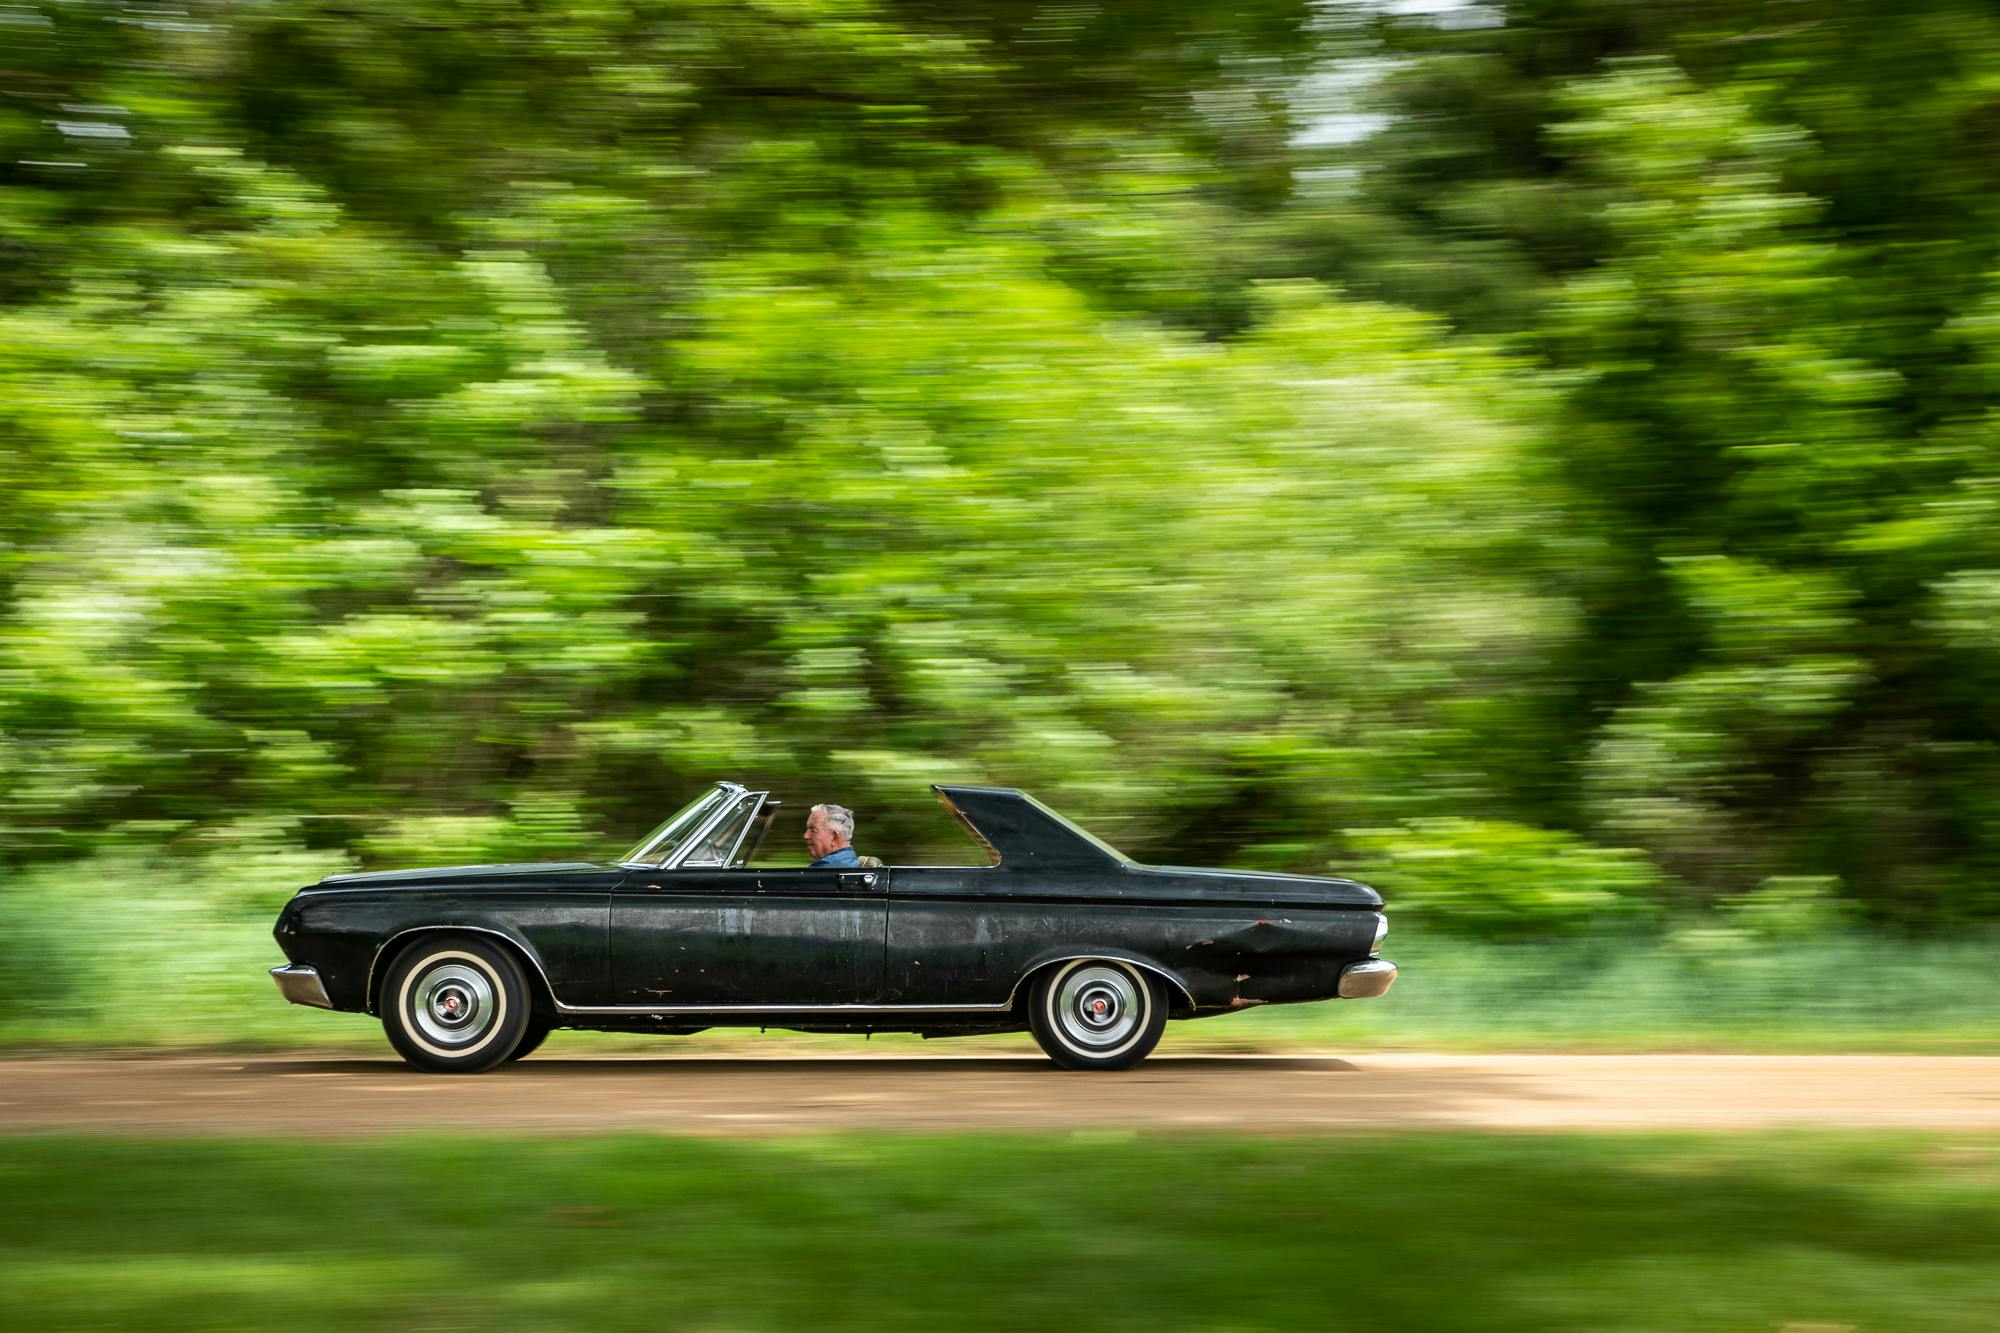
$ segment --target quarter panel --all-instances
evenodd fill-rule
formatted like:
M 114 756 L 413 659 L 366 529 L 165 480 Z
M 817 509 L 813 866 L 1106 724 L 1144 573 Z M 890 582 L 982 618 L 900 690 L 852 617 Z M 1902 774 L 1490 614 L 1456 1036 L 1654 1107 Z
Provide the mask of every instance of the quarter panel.
M 1226 1008 L 1266 1002 L 1334 997 L 1342 965 L 1365 958 L 1374 941 L 1375 913 L 1325 906 L 1250 904 L 1194 898 L 1171 903 L 1106 896 L 1092 877 L 1007 875 L 999 869 L 897 869 L 892 883 L 884 1000 L 896 1004 L 1004 1003 L 1021 976 L 1046 960 L 1075 955 L 1123 956 L 1155 964 L 1183 981 L 1199 1008 Z

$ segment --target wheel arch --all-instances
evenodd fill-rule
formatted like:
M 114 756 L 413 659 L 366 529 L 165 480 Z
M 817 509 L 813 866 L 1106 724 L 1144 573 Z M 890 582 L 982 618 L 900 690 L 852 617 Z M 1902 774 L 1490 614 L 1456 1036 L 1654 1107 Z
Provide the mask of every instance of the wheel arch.
M 386 936 L 378 945 L 371 960 L 367 982 L 367 1013 L 380 1016 L 381 1010 L 381 990 L 393 960 L 424 937 L 465 933 L 491 937 L 514 956 L 528 978 L 533 995 L 533 1011 L 539 1017 L 553 1019 L 559 1012 L 550 981 L 539 957 L 526 941 L 498 928 L 473 924 L 447 922 L 420 924 L 400 929 Z
M 1057 951 L 1037 958 L 1017 977 L 1009 996 L 1008 1006 L 1011 1011 L 1021 1008 L 1028 989 L 1038 974 L 1062 963 L 1095 959 L 1122 962 L 1159 976 L 1171 986 L 1168 1006 L 1169 1016 L 1193 1013 L 1197 1007 L 1189 985 L 1172 970 L 1154 961 L 1129 951 L 1114 949 Z

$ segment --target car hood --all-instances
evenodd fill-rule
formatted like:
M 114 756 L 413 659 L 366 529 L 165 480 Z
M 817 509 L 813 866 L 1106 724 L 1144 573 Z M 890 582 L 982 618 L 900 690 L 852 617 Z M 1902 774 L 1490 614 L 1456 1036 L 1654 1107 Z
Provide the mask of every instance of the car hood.
M 407 887 L 470 886 L 490 883 L 497 887 L 523 887 L 535 881 L 567 881 L 597 875 L 623 874 L 621 867 L 599 863 L 570 862 L 566 863 L 516 863 L 427 868 L 328 875 L 312 887 L 316 889 L 377 889 Z

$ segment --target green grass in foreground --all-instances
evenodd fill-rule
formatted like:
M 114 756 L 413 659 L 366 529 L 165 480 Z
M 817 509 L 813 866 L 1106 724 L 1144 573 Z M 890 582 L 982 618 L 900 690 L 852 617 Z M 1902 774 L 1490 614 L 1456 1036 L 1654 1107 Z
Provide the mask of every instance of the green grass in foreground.
M 150 1143 L 62 1138 L 0 1140 L 0 1301 L 15 1328 L 78 1326 L 542 1329 L 1109 1328 L 1775 1329 L 1789 1325 L 1990 1330 L 2000 1309 L 2000 1139 L 1838 1135 L 1513 1137 L 1431 1134 L 1373 1139 L 850 1137 L 714 1142 L 663 1138 Z

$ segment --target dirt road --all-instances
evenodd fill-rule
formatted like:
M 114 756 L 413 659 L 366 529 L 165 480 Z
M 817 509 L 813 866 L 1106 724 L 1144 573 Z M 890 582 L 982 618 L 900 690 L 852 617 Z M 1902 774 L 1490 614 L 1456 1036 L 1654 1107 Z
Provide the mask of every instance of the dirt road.
M 170 1135 L 641 1131 L 731 1135 L 854 1130 L 1235 1129 L 1271 1132 L 1428 1127 L 1523 1129 L 1750 1128 L 1795 1125 L 2000 1130 L 2000 1057 L 1419 1055 L 1158 1057 L 1123 1075 L 1066 1074 L 1038 1058 L 905 1056 L 885 1058 L 568 1057 L 550 1052 L 487 1076 L 423 1076 L 394 1061 L 305 1055 L 43 1058 L 0 1061 L 0 1134 L 59 1130 Z

